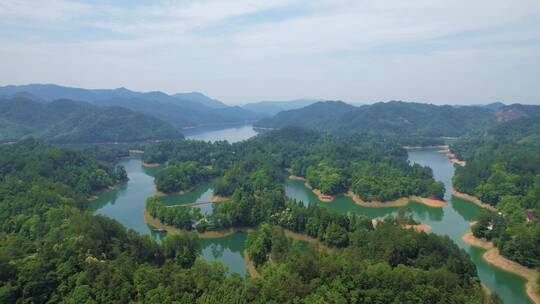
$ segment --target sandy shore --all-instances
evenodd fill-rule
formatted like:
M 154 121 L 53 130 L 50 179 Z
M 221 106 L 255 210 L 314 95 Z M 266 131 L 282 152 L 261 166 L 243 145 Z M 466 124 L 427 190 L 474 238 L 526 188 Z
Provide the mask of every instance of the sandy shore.
M 430 225 L 422 223 L 414 225 L 412 225 L 406 224 L 408 225 L 403 225 L 401 226 L 405 229 L 412 229 L 416 231 L 417 232 L 422 232 L 429 233 L 432 231 L 432 227 Z
M 462 238 L 464 242 L 472 246 L 484 249 L 483 259 L 488 263 L 494 266 L 522 277 L 527 280 L 526 288 L 527 294 L 532 301 L 537 304 L 540 304 L 540 295 L 536 292 L 537 288 L 537 281 L 539 273 L 537 270 L 530 268 L 524 266 L 501 255 L 498 249 L 494 246 L 492 242 L 479 239 L 474 236 L 471 232 L 467 232 Z
M 290 175 L 288 178 L 291 180 L 300 180 L 304 181 L 307 179 L 304 177 L 294 175 Z
M 346 196 L 350 197 L 356 204 L 366 207 L 400 207 L 405 206 L 411 202 L 411 201 L 415 201 L 421 203 L 430 207 L 434 207 L 438 208 L 443 207 L 449 205 L 446 201 L 421 197 L 417 196 L 413 196 L 405 198 L 401 198 L 393 201 L 382 202 L 376 201 L 372 201 L 368 202 L 363 200 L 357 195 L 351 191 L 346 192 Z
M 462 236 L 462 240 L 466 243 L 472 246 L 488 250 L 492 249 L 494 247 L 492 242 L 488 242 L 477 238 L 471 233 L 473 232 L 467 232 Z
M 451 190 L 451 194 L 456 197 L 465 200 L 469 201 L 473 203 L 482 208 L 484 208 L 495 212 L 498 211 L 496 208 L 489 204 L 483 202 L 478 198 L 474 196 L 464 193 L 462 193 L 458 191 L 452 187 Z
M 418 224 L 413 224 L 415 225 L 409 224 L 402 225 L 400 226 L 404 229 L 412 229 L 416 232 L 422 232 L 429 233 L 432 231 L 432 227 L 430 225 L 422 223 Z M 373 227 L 375 228 L 382 220 L 376 218 L 371 220 Z
M 222 202 L 228 200 L 232 199 L 231 198 L 230 196 L 226 196 L 212 195 L 211 198 L 211 202 L 216 203 Z
M 448 157 L 452 163 L 462 166 L 464 166 L 466 165 L 466 161 L 461 160 L 457 158 L 455 154 L 450 151 L 448 151 L 447 154 Z
M 193 190 L 194 189 L 190 189 L 186 191 L 183 190 L 169 193 L 166 193 L 158 190 L 156 190 L 155 195 L 155 197 L 160 197 L 174 195 L 182 195 Z
M 261 276 L 250 259 L 248 254 L 247 250 L 244 250 L 243 254 L 245 262 L 247 266 L 247 270 L 250 277 L 254 278 L 259 277 Z
M 335 198 L 335 196 L 329 195 L 327 195 L 323 193 L 318 189 L 314 188 L 308 183 L 307 182 L 303 185 L 307 188 L 311 190 L 314 194 L 318 196 L 319 200 L 323 201 L 324 202 L 330 202 L 334 200 Z
M 158 167 L 162 165 L 159 163 L 147 163 L 141 160 L 141 162 L 142 166 L 147 167 Z

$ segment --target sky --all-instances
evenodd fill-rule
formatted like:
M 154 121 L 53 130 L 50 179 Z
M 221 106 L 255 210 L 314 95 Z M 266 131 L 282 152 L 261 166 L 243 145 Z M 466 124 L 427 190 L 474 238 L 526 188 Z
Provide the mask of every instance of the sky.
M 399 100 L 445 104 L 475 104 L 495 102 L 540 104 L 540 0 L 534 0 L 298 0 L 224 0 L 172 1 L 108 0 L 86 1 L 64 0 L 1 0 L 0 8 L 0 85 L 38 83 L 48 83 L 87 88 L 111 88 L 124 87 L 140 91 L 160 90 L 169 93 L 198 91 L 231 104 L 237 104 L 261 100 L 279 100 L 311 98 L 369 103 L 378 101 Z

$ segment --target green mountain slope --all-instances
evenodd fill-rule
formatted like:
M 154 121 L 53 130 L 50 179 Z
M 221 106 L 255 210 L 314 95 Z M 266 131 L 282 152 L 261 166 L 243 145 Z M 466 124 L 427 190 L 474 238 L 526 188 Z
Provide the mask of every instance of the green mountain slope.
M 263 119 L 256 123 L 256 127 L 275 128 L 280 128 L 290 125 L 325 130 L 337 134 L 365 133 L 390 136 L 394 136 L 404 143 L 419 144 L 431 142 L 431 139 L 443 136 L 458 136 L 475 129 L 485 128 L 496 123 L 495 111 L 478 107 L 456 107 L 394 101 L 356 107 L 337 101 L 328 101 L 326 102 L 319 102 L 301 109 L 282 112 L 269 119 Z
M 78 101 L 82 101 L 101 106 L 118 106 L 139 112 L 145 113 L 167 122 L 178 128 L 190 127 L 215 124 L 234 123 L 257 120 L 263 116 L 239 107 L 230 107 L 199 93 L 176 94 L 172 96 L 159 91 L 145 92 L 132 91 L 125 88 L 109 89 L 88 89 L 65 87 L 52 84 L 30 84 L 28 85 L 0 87 L 0 97 L 8 97 L 27 96 L 36 101 L 49 102 L 60 99 L 68 99 Z
M 60 100 L 48 103 L 42 103 L 22 98 L 0 99 L 0 141 L 10 141 L 17 140 L 23 137 L 33 136 L 43 138 L 51 142 L 62 143 L 128 142 L 181 137 L 183 136 L 171 125 L 148 115 L 135 112 L 119 107 L 99 107 L 86 103 L 67 100 Z

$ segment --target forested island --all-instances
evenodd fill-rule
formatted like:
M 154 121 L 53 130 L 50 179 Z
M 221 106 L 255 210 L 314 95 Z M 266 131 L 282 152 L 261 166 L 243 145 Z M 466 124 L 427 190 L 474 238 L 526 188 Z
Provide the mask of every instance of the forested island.
M 269 172 L 255 170 L 241 190 L 233 194 L 239 205 L 247 203 L 249 214 L 241 218 L 230 217 L 230 225 L 268 222 L 251 235 L 247 244 L 248 253 L 261 273 L 260 277 L 243 279 L 236 274 L 228 275 L 222 263 L 209 263 L 197 258 L 200 248 L 195 233 L 170 233 L 161 245 L 122 226 L 115 221 L 80 209 L 85 198 L 99 190 L 113 186 L 126 178 L 123 169 L 103 160 L 110 157 L 111 151 L 86 153 L 80 150 L 52 147 L 36 140 L 28 140 L 17 144 L 0 147 L 3 157 L 0 161 L 0 209 L 2 236 L 0 240 L 0 303 L 25 302 L 89 302 L 202 303 L 301 302 L 306 303 L 335 301 L 392 303 L 397 301 L 445 303 L 450 302 L 482 303 L 497 300 L 484 296 L 474 266 L 460 250 L 447 238 L 401 229 L 399 219 L 388 219 L 374 228 L 369 220 L 361 216 L 336 214 L 316 206 L 307 207 L 293 201 L 285 201 L 277 182 L 264 178 L 275 169 L 268 167 Z M 283 228 L 315 236 L 332 249 L 328 250 L 307 246 L 284 237 L 279 230 Z M 251 194 L 275 196 L 275 201 L 266 199 L 254 204 L 250 203 Z M 224 217 L 235 213 L 223 212 Z M 278 232 L 269 234 L 269 229 Z

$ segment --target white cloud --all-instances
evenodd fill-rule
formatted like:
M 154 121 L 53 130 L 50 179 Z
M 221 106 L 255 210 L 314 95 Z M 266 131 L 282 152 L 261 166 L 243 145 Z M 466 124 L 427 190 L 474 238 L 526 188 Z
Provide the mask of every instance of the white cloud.
M 48 2 L 3 0 L 0 4 L 0 26 L 7 25 L 16 33 L 18 25 L 32 24 L 43 38 L 38 41 L 22 35 L 0 36 L 0 69 L 8 72 L 0 74 L 0 83 L 55 82 L 78 86 L 101 87 L 125 86 L 143 90 L 187 91 L 200 90 L 217 97 L 236 102 L 258 99 L 307 97 L 339 98 L 362 101 L 393 99 L 431 100 L 436 102 L 487 101 L 506 98 L 532 102 L 540 100 L 540 89 L 529 85 L 530 79 L 538 76 L 540 68 L 538 42 L 540 36 L 540 3 L 536 1 L 484 0 L 471 1 L 379 0 L 256 1 L 248 0 L 164 1 L 146 5 L 125 7 L 58 0 Z M 232 30 L 202 35 L 201 31 L 211 28 L 227 27 L 230 20 L 237 17 L 300 6 L 304 13 L 274 20 L 270 18 L 237 26 Z M 87 27 L 111 33 L 99 39 L 85 39 L 86 31 L 73 40 L 55 37 L 47 30 L 49 26 L 60 28 Z M 123 34 L 119 39 L 112 33 Z
M 75 19 L 91 12 L 91 5 L 65 0 L 52 0 L 48 1 L 32 0 L 3 0 L 0 4 L 0 24 L 4 23 L 11 24 L 21 24 L 23 25 L 29 22 L 37 24 L 42 23 L 57 23 Z

